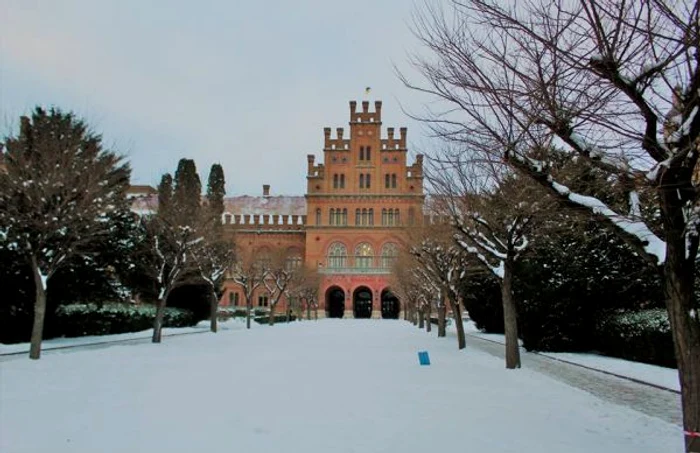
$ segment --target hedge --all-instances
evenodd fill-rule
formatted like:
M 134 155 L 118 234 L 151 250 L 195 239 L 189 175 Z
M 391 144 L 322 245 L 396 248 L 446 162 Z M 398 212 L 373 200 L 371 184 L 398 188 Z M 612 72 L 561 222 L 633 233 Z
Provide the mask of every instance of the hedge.
M 93 335 L 103 335 L 142 331 L 152 328 L 157 308 L 153 305 L 134 305 L 113 303 L 100 306 L 93 304 L 73 304 L 61 306 L 56 310 L 57 328 L 60 335 L 67 337 L 75 337 Z M 166 307 L 164 317 L 164 327 L 184 327 L 196 325 L 196 321 L 191 311 L 170 307 Z
M 257 316 L 253 318 L 256 323 L 261 324 L 269 324 L 269 315 L 265 315 L 263 316 Z M 274 316 L 274 323 L 283 323 L 287 321 L 287 314 L 279 314 Z M 296 315 L 290 315 L 290 321 L 296 321 Z
M 635 361 L 642 362 L 674 368 L 677 366 L 674 351 L 670 325 L 666 311 L 662 309 L 652 309 L 633 312 L 627 311 L 617 311 L 606 316 L 597 323 L 596 338 L 597 349 L 603 354 Z

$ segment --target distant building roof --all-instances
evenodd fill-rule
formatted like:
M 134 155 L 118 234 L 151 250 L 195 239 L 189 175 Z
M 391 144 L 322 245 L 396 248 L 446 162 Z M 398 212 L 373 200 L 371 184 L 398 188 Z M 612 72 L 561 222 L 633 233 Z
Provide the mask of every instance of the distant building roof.
M 148 195 L 152 195 L 157 193 L 156 189 L 149 185 L 131 185 L 126 191 L 127 197 L 140 196 Z
M 239 215 L 306 215 L 306 200 L 304 196 L 256 196 L 242 195 L 244 196 L 229 197 L 225 198 L 224 202 L 226 214 Z

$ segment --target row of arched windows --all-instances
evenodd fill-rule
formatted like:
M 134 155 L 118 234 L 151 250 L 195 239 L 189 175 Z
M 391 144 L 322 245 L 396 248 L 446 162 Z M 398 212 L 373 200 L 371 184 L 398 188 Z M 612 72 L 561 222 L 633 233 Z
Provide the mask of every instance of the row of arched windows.
M 401 214 L 399 208 L 383 208 L 381 212 L 381 226 L 401 226 Z M 374 208 L 356 208 L 354 226 L 374 226 Z M 348 208 L 331 208 L 329 211 L 329 219 L 328 224 L 335 226 L 348 226 Z M 316 225 L 321 225 L 322 212 L 319 207 L 316 211 Z M 413 208 L 409 208 L 409 225 L 413 225 L 415 221 L 414 217 L 415 215 Z
M 359 156 L 359 160 L 362 161 L 367 160 L 371 160 L 371 147 L 369 146 L 363 147 L 365 146 L 361 146 L 360 149 Z
M 371 268 L 375 267 L 375 255 L 373 247 L 369 243 L 363 242 L 356 245 L 354 252 L 354 261 L 352 264 L 357 268 Z M 333 268 L 343 268 L 348 266 L 348 253 L 345 244 L 338 242 L 333 242 L 328 249 L 327 259 L 328 267 Z M 380 256 L 380 267 L 385 268 L 390 268 L 398 256 L 398 246 L 394 243 L 386 243 L 382 248 Z
M 345 188 L 345 175 L 343 174 L 334 174 L 333 177 L 333 188 L 337 189 L 340 188 Z
M 348 211 L 347 208 L 339 209 L 331 208 L 329 212 L 329 225 L 347 226 L 347 215 Z
M 359 185 L 360 189 L 365 188 L 369 189 L 371 186 L 371 175 L 369 174 L 362 174 L 362 172 L 359 176 Z

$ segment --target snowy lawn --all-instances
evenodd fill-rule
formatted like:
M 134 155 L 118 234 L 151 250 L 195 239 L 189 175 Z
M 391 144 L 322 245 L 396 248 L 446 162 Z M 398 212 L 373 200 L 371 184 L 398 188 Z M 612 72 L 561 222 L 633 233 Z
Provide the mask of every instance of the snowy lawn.
M 615 374 L 628 377 L 676 391 L 680 391 L 680 383 L 677 369 L 669 368 L 590 353 L 546 352 L 540 352 L 539 354 Z M 466 321 L 465 326 L 465 332 L 471 335 L 505 344 L 505 336 L 501 334 L 489 334 L 479 331 L 471 321 Z
M 485 453 L 604 452 L 633 453 L 682 451 L 680 428 L 623 407 L 616 406 L 527 369 L 504 370 L 502 360 L 476 350 L 457 351 L 454 340 L 438 339 L 402 321 L 348 320 L 322 320 L 246 330 L 165 338 L 163 344 L 133 344 L 47 355 L 37 362 L 21 359 L 0 363 L 0 449 L 3 453 L 38 452 L 282 452 L 402 452 L 457 451 Z M 419 366 L 417 354 L 421 350 L 429 350 L 432 366 Z

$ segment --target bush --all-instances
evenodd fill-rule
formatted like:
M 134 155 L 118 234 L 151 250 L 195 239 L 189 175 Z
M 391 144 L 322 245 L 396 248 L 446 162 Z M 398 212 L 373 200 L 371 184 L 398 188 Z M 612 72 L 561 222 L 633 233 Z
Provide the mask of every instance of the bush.
M 490 274 L 477 274 L 468 279 L 467 281 L 460 289 L 465 308 L 469 312 L 469 317 L 475 324 L 478 329 L 488 333 L 504 333 L 504 325 L 502 301 L 501 297 L 500 282 L 496 277 Z
M 256 323 L 261 324 L 269 324 L 269 314 L 264 316 L 257 316 L 253 318 Z M 279 314 L 274 316 L 274 323 L 285 323 L 287 320 L 287 314 Z M 296 316 L 291 314 L 290 318 L 290 322 L 296 321 Z
M 100 307 L 94 304 L 73 304 L 59 307 L 56 311 L 57 323 L 57 329 L 64 337 L 75 337 L 93 335 L 105 335 L 141 331 L 152 328 L 156 312 L 156 306 L 150 305 L 106 304 Z M 183 327 L 196 325 L 196 321 L 191 312 L 182 309 L 167 307 L 164 316 L 164 327 Z
M 609 314 L 597 323 L 596 341 L 598 350 L 603 354 L 630 360 L 664 366 L 673 368 L 677 366 L 674 353 L 673 342 L 667 312 L 662 309 L 651 309 L 633 312 L 620 310 Z

